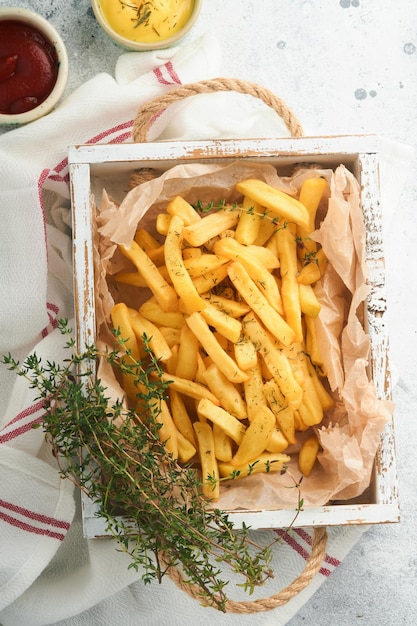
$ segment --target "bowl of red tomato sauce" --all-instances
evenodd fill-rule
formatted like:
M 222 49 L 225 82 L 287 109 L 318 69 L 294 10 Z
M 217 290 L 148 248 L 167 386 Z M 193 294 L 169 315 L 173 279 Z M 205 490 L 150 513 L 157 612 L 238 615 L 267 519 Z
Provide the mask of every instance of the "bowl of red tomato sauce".
M 68 75 L 68 58 L 65 45 L 56 29 L 43 17 L 29 10 L 17 7 L 0 8 L 0 124 L 25 124 L 46 115 L 55 107 L 62 96 L 66 86 Z

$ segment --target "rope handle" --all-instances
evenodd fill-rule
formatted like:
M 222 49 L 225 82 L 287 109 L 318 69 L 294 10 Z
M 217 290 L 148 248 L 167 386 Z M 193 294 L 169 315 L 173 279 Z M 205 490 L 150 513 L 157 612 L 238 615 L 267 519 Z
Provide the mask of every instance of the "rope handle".
M 286 587 L 276 594 L 268 597 L 251 601 L 239 601 L 227 600 L 225 607 L 225 613 L 251 614 L 269 611 L 285 604 L 308 586 L 320 569 L 325 556 L 328 537 L 326 527 L 315 527 L 314 531 L 310 556 L 301 574 L 296 578 Z M 201 602 L 201 590 L 196 586 L 192 586 L 185 582 L 180 571 L 176 568 L 172 567 L 168 569 L 168 575 L 175 584 L 193 598 Z
M 253 96 L 259 99 L 276 112 L 283 120 L 292 137 L 298 137 L 303 135 L 301 124 L 283 100 L 279 98 L 267 89 L 254 83 L 232 78 L 216 78 L 214 79 L 186 84 L 146 103 L 138 109 L 132 131 L 132 138 L 135 143 L 145 143 L 152 120 L 172 104 L 185 98 L 204 93 L 225 92 L 230 91 Z
M 146 143 L 148 132 L 154 118 L 159 115 L 172 104 L 185 98 L 204 93 L 225 92 L 230 91 L 253 96 L 261 100 L 281 117 L 293 138 L 303 136 L 302 126 L 285 102 L 270 91 L 254 83 L 231 78 L 217 78 L 184 85 L 146 103 L 138 109 L 132 131 L 132 138 L 135 143 Z M 251 614 L 271 610 L 285 604 L 308 586 L 313 578 L 319 571 L 325 557 L 328 535 L 325 527 L 316 527 L 314 530 L 310 555 L 302 572 L 286 587 L 276 594 L 269 597 L 250 601 L 239 601 L 227 600 L 224 612 L 244 614 Z M 184 579 L 180 570 L 174 567 L 168 567 L 168 574 L 171 579 L 178 587 L 196 600 L 201 601 L 201 592 L 198 587 L 188 584 Z M 130 189 L 153 178 L 158 174 L 151 168 L 143 168 L 133 172 L 129 184 Z

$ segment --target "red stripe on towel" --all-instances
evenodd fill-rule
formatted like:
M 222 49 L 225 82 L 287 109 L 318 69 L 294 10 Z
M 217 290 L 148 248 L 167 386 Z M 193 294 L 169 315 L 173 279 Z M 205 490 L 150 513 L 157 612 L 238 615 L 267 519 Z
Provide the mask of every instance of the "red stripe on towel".
M 26 517 L 32 521 L 36 521 L 57 528 L 68 530 L 70 526 L 68 522 L 61 520 L 42 514 L 38 513 L 12 503 L 0 499 L 0 507 L 8 510 L 16 514 Z

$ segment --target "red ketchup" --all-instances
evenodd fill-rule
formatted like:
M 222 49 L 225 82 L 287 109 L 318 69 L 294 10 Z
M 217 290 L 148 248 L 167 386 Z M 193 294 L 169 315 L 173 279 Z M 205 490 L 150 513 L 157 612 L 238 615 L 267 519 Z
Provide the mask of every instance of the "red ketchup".
M 23 113 L 36 107 L 46 99 L 53 89 L 57 79 L 58 67 L 58 60 L 54 46 L 36 29 L 22 22 L 10 20 L 0 21 L 0 113 L 13 115 Z

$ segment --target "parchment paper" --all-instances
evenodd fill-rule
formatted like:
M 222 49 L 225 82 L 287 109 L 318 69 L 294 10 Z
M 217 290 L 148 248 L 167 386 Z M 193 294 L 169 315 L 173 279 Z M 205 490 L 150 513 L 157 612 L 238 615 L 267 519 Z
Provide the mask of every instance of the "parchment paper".
M 129 245 L 139 224 L 154 233 L 155 217 L 175 195 L 181 195 L 191 203 L 241 199 L 234 189 L 237 181 L 247 178 L 258 178 L 295 196 L 305 177 L 324 176 L 329 183 L 330 194 L 319 208 L 315 232 L 311 237 L 321 244 L 330 263 L 326 272 L 315 288 L 322 307 L 320 315 L 315 321 L 317 334 L 328 375 L 329 385 L 336 402 L 317 429 L 322 448 L 315 468 L 309 477 L 302 480 L 303 507 L 323 505 L 332 501 L 358 497 L 369 485 L 373 464 L 381 433 L 393 410 L 392 401 L 378 399 L 375 388 L 367 373 L 370 341 L 363 327 L 366 297 L 368 292 L 365 250 L 365 229 L 360 203 L 360 189 L 357 181 L 343 164 L 335 169 L 299 169 L 290 177 L 279 177 L 274 166 L 244 161 L 237 161 L 227 165 L 177 165 L 153 180 L 141 184 L 128 193 L 120 205 L 114 202 L 104 189 L 100 207 L 97 211 L 96 266 L 97 321 L 99 340 L 109 341 L 107 320 L 114 301 L 121 300 L 137 308 L 150 292 L 138 299 L 138 289 L 122 286 L 115 287 L 107 278 L 129 265 L 117 248 L 118 243 Z M 217 506 L 225 510 L 296 507 L 299 495 L 295 485 L 300 476 L 295 455 L 286 474 L 260 474 L 224 483 Z M 98 373 L 110 386 L 112 373 L 107 370 Z M 121 391 L 115 382 L 114 393 L 119 395 Z M 297 452 L 297 445 L 285 452 Z

